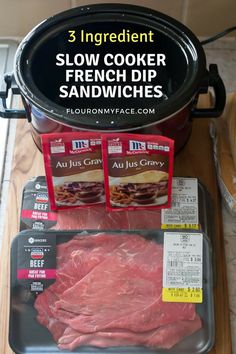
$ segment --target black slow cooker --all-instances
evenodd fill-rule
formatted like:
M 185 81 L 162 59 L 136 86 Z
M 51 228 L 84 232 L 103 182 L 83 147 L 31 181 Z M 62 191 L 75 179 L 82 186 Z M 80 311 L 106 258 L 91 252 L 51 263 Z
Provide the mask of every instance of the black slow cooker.
M 42 22 L 27 35 L 20 44 L 15 57 L 14 73 L 5 75 L 0 93 L 1 101 L 1 117 L 6 118 L 27 118 L 31 125 L 33 137 L 38 147 L 40 147 L 40 135 L 46 133 L 76 130 L 87 131 L 148 133 L 165 135 L 174 139 L 176 150 L 180 149 L 187 140 L 191 131 L 191 119 L 195 117 L 216 117 L 220 115 L 225 105 L 225 88 L 217 70 L 217 65 L 211 64 L 207 70 L 205 54 L 201 44 L 192 32 L 182 24 L 170 17 L 147 8 L 121 4 L 100 4 L 75 8 L 56 15 Z M 79 54 L 81 58 L 93 54 L 103 58 L 109 53 L 112 58 L 128 58 L 126 62 L 118 64 L 120 70 L 127 69 L 126 83 L 114 81 L 108 83 L 97 80 L 96 84 L 101 87 L 110 85 L 112 91 L 116 85 L 120 86 L 120 95 L 112 97 L 90 96 L 63 98 L 59 96 L 60 88 L 65 80 L 65 70 L 55 63 L 58 53 L 69 56 L 66 68 L 89 70 L 89 62 L 78 67 L 78 63 L 69 60 Z M 143 74 L 141 82 L 133 82 L 130 73 L 129 60 L 139 57 L 146 58 L 149 53 L 155 56 L 161 53 L 165 56 L 166 64 L 158 68 L 158 75 L 149 81 Z M 203 109 L 195 108 L 199 93 L 206 93 L 209 87 L 213 88 L 215 98 L 214 107 Z M 21 94 L 25 110 L 7 109 L 6 100 L 10 89 L 16 94 Z M 139 98 L 140 87 L 148 86 L 146 85 L 161 85 L 163 93 L 161 98 L 152 97 L 145 90 Z M 148 61 L 134 62 L 132 69 L 144 71 L 156 68 Z M 134 34 L 132 42 L 127 38 L 131 34 L 152 33 L 155 40 L 141 41 Z M 82 31 L 90 35 L 86 43 L 74 40 L 73 36 Z M 78 89 L 85 85 L 89 91 L 92 87 L 88 78 L 81 78 L 76 84 Z M 124 85 L 128 86 L 132 92 L 137 92 L 124 97 Z M 103 61 L 96 68 L 101 72 L 106 69 Z M 111 62 L 109 69 L 117 68 L 117 62 Z M 102 38 L 103 43 L 96 42 L 95 38 Z M 124 40 L 117 42 L 118 35 Z

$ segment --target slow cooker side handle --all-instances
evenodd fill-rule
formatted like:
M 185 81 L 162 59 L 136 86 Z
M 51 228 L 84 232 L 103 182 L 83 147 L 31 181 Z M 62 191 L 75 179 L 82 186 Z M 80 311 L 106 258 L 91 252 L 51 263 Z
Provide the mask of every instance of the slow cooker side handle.
M 210 64 L 209 66 L 208 79 L 207 77 L 208 84 L 206 88 L 211 87 L 213 88 L 215 96 L 215 103 L 213 108 L 206 108 L 202 109 L 198 108 L 193 108 L 191 112 L 191 117 L 196 118 L 213 117 L 217 117 L 221 115 L 224 109 L 226 101 L 226 92 L 224 84 L 218 72 L 218 69 L 216 64 Z
M 20 95 L 20 91 L 18 87 L 15 82 L 13 74 L 5 74 L 1 81 L 0 86 L 0 117 L 5 118 L 27 118 L 27 115 L 25 110 L 13 109 L 8 108 L 7 106 L 7 102 L 6 102 L 9 95 L 9 91 L 11 88 L 13 95 Z

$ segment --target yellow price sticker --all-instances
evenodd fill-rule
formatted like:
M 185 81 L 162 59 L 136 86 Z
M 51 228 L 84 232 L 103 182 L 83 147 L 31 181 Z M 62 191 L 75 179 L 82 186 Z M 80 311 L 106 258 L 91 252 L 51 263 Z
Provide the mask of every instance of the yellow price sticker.
M 200 225 L 198 224 L 162 224 L 161 227 L 161 229 L 191 229 L 198 230 L 200 229 Z
M 201 288 L 163 288 L 162 291 L 162 301 L 165 302 L 175 302 L 194 303 L 202 303 L 203 301 L 203 292 Z

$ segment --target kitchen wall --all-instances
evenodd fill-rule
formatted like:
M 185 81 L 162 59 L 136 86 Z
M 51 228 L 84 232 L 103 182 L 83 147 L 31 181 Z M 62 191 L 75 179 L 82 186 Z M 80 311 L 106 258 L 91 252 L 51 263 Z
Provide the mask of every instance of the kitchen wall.
M 236 0 L 117 0 L 38 0 L 0 0 L 0 37 L 21 37 L 30 31 L 33 27 L 44 19 L 54 14 L 72 7 L 94 3 L 111 2 L 116 2 L 128 4 L 133 4 L 146 6 L 158 10 L 178 19 L 192 29 L 197 36 L 206 37 L 210 36 L 230 26 L 236 25 Z M 236 32 L 230 35 L 236 37 Z

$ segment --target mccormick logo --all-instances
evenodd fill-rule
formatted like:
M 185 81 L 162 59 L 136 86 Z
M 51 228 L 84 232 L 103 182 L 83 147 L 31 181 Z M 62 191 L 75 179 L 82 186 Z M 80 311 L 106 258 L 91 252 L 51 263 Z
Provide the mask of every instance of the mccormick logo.
M 146 150 L 146 143 L 144 142 L 142 142 L 130 140 L 129 145 L 129 150 L 132 151 L 141 151 Z
M 41 194 L 37 194 L 36 198 L 36 202 L 39 203 L 47 203 L 48 201 L 48 196 L 49 195 L 45 194 L 39 193 Z
M 87 149 L 89 148 L 89 140 L 72 140 L 72 150 L 76 150 Z
M 44 255 L 43 249 L 41 248 L 34 248 L 32 249 L 30 254 L 32 259 L 43 259 Z

